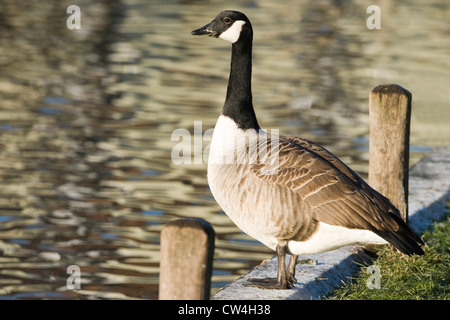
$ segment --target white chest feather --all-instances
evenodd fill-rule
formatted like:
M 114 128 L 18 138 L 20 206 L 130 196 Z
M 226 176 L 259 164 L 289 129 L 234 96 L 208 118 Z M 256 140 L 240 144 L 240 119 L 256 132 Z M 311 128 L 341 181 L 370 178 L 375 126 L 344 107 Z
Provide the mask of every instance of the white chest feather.
M 208 165 L 245 164 L 248 159 L 248 147 L 257 143 L 259 132 L 253 129 L 249 129 L 245 131 L 237 127 L 237 125 L 231 118 L 221 115 L 218 120 L 215 127 L 210 147 Z
M 239 128 L 233 120 L 228 117 L 222 115 L 218 119 L 211 142 L 208 163 L 208 181 L 210 189 L 216 201 L 237 226 L 243 231 L 267 245 L 267 241 L 261 238 L 262 231 L 257 220 L 261 221 L 264 210 L 256 203 L 264 204 L 256 198 L 262 194 L 258 192 L 258 186 L 252 182 L 255 178 L 249 171 L 251 160 L 249 149 L 254 148 L 259 137 L 266 134 L 263 132 L 259 132 L 253 129 L 243 130 Z

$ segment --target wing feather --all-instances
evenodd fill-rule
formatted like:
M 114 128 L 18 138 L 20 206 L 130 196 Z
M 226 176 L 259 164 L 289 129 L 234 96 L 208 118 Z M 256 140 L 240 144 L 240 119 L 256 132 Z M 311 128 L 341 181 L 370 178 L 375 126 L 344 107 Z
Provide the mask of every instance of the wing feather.
M 384 232 L 397 232 L 399 228 L 397 219 L 393 219 L 390 215 L 399 215 L 397 209 L 383 196 L 371 188 L 353 171 L 326 149 L 307 140 L 294 137 L 280 136 L 269 136 L 266 147 L 270 149 L 273 144 L 272 139 L 278 139 L 277 153 L 269 151 L 265 161 L 258 161 L 251 166 L 251 170 L 259 179 L 286 187 L 290 190 L 300 195 L 304 202 L 312 208 L 315 219 L 329 224 L 361 229 L 376 230 Z M 273 166 L 275 156 L 279 166 L 276 171 L 269 172 L 268 166 Z

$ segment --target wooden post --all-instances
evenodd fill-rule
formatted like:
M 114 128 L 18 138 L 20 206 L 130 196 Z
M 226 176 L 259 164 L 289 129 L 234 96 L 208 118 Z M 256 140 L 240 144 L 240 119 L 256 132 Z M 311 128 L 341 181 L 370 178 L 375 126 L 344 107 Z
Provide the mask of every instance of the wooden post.
M 215 234 L 211 225 L 202 219 L 192 218 L 176 220 L 166 224 L 163 228 L 161 234 L 161 254 L 160 263 L 159 300 L 209 300 L 210 294 L 213 255 L 214 251 L 214 240 Z
M 410 92 L 398 85 L 392 84 L 387 85 L 381 85 L 374 88 L 370 94 L 369 101 L 370 131 L 369 154 L 369 185 L 388 198 L 398 209 L 403 219 L 408 222 L 408 181 L 409 159 L 409 140 L 410 126 L 411 104 L 412 96 Z

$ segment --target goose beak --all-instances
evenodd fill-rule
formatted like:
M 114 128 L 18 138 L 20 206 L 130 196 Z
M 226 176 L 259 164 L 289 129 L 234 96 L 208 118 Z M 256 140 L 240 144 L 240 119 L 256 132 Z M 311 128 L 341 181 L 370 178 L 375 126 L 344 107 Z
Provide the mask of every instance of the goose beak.
M 198 29 L 192 31 L 191 34 L 194 35 L 202 35 L 215 36 L 217 35 L 216 31 L 212 30 L 212 27 L 214 23 L 214 21 L 212 21 L 212 22 Z

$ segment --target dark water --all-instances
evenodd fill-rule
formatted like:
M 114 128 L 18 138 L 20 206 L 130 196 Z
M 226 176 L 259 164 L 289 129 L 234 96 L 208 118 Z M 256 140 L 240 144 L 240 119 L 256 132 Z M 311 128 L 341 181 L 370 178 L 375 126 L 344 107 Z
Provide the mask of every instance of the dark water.
M 311 139 L 326 146 L 364 176 L 367 172 L 368 124 L 367 97 L 372 88 L 383 83 L 399 83 L 414 93 L 411 140 L 413 162 L 433 146 L 449 144 L 450 30 L 450 5 L 443 1 L 381 2 L 381 30 L 369 30 L 366 25 L 368 1 L 236 1 L 225 6 L 219 1 L 145 1 L 141 0 L 89 1 L 24 1 L 1 0 L 0 7 L 0 176 L 2 183 L 0 194 L 0 299 L 157 298 L 159 263 L 159 233 L 164 223 L 182 217 L 201 217 L 213 225 L 217 235 L 213 279 L 214 288 L 221 287 L 272 254 L 269 250 L 240 232 L 221 211 L 208 190 L 205 163 L 196 163 L 209 145 L 208 130 L 213 128 L 225 96 L 230 54 L 229 44 L 215 39 L 191 37 L 190 31 L 207 23 L 221 10 L 231 8 L 243 11 L 250 17 L 255 31 L 253 85 L 254 104 L 262 127 Z M 81 10 L 81 29 L 69 30 L 66 25 L 68 5 L 77 4 Z M 77 265 L 81 271 L 81 290 L 71 290 L 66 287 L 67 267 Z M 175 164 L 170 157 L 175 146 L 191 146 L 191 163 Z

